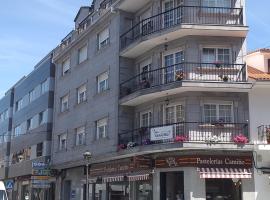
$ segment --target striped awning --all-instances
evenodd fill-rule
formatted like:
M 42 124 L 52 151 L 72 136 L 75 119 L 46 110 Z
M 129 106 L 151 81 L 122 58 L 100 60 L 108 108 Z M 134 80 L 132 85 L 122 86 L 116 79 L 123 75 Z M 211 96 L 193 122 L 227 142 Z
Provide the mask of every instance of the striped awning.
M 143 174 L 133 175 L 129 175 L 128 177 L 128 181 L 138 181 L 149 180 L 150 176 L 149 172 L 148 174 Z
M 124 176 L 113 176 L 109 177 L 103 177 L 102 179 L 103 183 L 115 182 L 119 182 L 124 181 Z
M 200 178 L 219 179 L 219 178 L 222 179 L 248 179 L 252 178 L 252 174 L 251 169 L 247 169 L 239 168 L 240 169 L 234 168 L 198 168 L 198 170 L 200 174 Z

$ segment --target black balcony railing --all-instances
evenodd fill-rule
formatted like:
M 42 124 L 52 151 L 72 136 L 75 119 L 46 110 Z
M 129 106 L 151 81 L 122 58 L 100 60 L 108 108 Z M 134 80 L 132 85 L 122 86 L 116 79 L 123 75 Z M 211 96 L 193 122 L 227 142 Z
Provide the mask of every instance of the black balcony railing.
M 136 40 L 144 36 L 152 34 L 159 31 L 173 27 L 177 25 L 185 24 L 212 25 L 219 25 L 230 26 L 243 25 L 243 15 L 242 8 L 235 8 L 213 7 L 189 6 L 180 6 L 175 8 L 148 18 L 141 21 L 135 25 L 128 31 L 121 35 L 121 48 L 125 48 Z
M 131 131 L 125 132 L 119 134 L 119 145 L 121 148 L 125 148 L 131 143 L 139 146 L 144 145 L 166 143 L 182 142 L 211 143 L 231 143 L 244 144 L 249 142 L 248 125 L 247 123 L 212 123 L 214 124 L 195 122 L 180 122 L 182 123 L 177 123 L 165 125 L 149 127 L 136 129 Z M 172 129 L 173 135 L 173 139 L 159 140 L 155 141 L 151 140 L 151 129 L 155 128 L 160 128 L 163 127 L 168 127 Z
M 266 144 L 270 144 L 270 125 L 263 125 L 259 127 L 258 128 L 258 142 L 261 143 Z
M 166 67 L 156 69 L 141 73 L 124 82 L 120 84 L 120 97 L 123 97 L 139 90 L 145 89 L 158 86 L 172 83 L 177 82 L 185 81 L 212 82 L 223 82 L 227 83 L 244 82 L 246 81 L 246 69 L 245 65 L 241 64 L 232 64 L 210 63 L 187 63 L 185 62 Z

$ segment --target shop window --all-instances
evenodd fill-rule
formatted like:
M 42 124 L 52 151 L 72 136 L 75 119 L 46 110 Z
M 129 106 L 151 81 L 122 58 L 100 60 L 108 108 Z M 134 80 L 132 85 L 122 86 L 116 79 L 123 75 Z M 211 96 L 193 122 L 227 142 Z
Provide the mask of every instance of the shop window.
M 242 200 L 241 183 L 241 181 L 235 180 L 237 181 L 233 181 L 232 179 L 206 179 L 206 199 L 209 200 L 220 200 L 224 199 L 235 200 Z
M 107 194 L 106 189 L 106 184 L 104 183 L 102 184 L 95 184 L 95 200 L 102 200 L 106 199 Z M 111 200 L 113 200 L 112 198 Z M 119 200 L 118 198 L 117 200 Z
M 184 198 L 184 172 L 164 172 L 160 173 L 160 200 L 165 200 L 172 199 L 183 200 Z
M 151 180 L 146 180 L 148 181 L 137 181 L 135 182 L 136 186 L 136 199 L 147 200 L 152 200 L 152 187 Z
M 109 199 L 112 200 L 129 200 L 130 190 L 129 183 L 127 182 L 116 182 L 114 183 L 110 183 L 109 186 Z

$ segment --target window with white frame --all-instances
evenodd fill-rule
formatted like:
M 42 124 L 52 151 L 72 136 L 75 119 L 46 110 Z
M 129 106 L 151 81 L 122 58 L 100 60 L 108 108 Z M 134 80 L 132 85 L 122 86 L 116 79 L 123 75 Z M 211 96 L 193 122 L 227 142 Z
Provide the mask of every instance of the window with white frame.
M 21 98 L 20 100 L 18 100 L 15 104 L 15 111 L 18 111 L 22 109 L 23 102 Z
M 97 139 L 106 138 L 107 136 L 107 130 L 108 122 L 108 118 L 104 118 L 99 120 L 96 122 L 96 137 Z
M 202 6 L 207 7 L 217 7 L 230 8 L 231 6 L 231 0 L 202 0 Z
M 47 78 L 46 80 L 41 83 L 41 94 L 43 94 L 49 90 L 49 82 Z
M 15 127 L 14 130 L 14 136 L 17 137 L 21 135 L 21 125 L 19 125 Z
M 183 65 L 181 64 L 184 60 L 184 51 L 176 51 L 169 54 L 166 54 L 164 57 L 164 75 L 165 73 L 164 81 L 168 83 L 168 82 L 172 82 L 176 80 L 176 77 L 177 73 L 182 73 L 184 72 Z
M 140 114 L 140 127 L 149 127 L 151 126 L 152 118 L 152 113 L 149 109 L 148 111 L 142 112 Z
M 68 58 L 64 60 L 62 64 L 62 76 L 63 76 L 69 73 L 70 71 L 70 58 Z
M 108 82 L 109 74 L 110 73 L 106 72 L 101 74 L 97 77 L 98 85 L 98 93 L 104 92 L 104 91 L 108 90 Z
M 230 49 L 226 48 L 203 48 L 202 53 L 202 62 L 205 63 L 214 63 L 218 61 L 218 62 L 225 63 L 227 64 L 231 62 L 231 56 Z
M 86 60 L 87 58 L 87 45 L 85 45 L 79 49 L 78 52 L 78 62 L 79 64 Z
M 76 128 L 76 146 L 83 145 L 85 144 L 85 126 L 81 126 L 83 127 Z
M 204 122 L 207 123 L 232 123 L 233 121 L 233 107 L 232 103 L 207 103 L 203 105 L 203 114 Z
M 79 104 L 86 101 L 87 100 L 86 91 L 87 91 L 86 84 L 84 84 L 78 88 L 77 91 L 77 103 Z
M 65 150 L 67 147 L 67 134 L 65 133 L 58 136 L 58 147 L 60 151 L 63 150 Z
M 32 102 L 35 98 L 35 91 L 33 90 L 29 92 L 29 102 Z
M 175 104 L 169 104 L 164 106 L 164 123 L 167 125 L 171 124 L 173 127 L 173 131 L 174 135 L 179 135 L 184 133 L 184 127 L 182 123 L 183 122 L 185 121 L 185 110 L 183 105 L 178 103 L 173 103 Z
M 66 96 L 61 97 L 60 101 L 61 103 L 61 112 L 64 112 L 68 110 L 69 105 L 68 100 L 69 102 L 69 95 L 64 95 Z
M 100 49 L 107 45 L 109 42 L 109 29 L 107 28 L 105 29 L 101 32 L 98 34 L 98 49 Z

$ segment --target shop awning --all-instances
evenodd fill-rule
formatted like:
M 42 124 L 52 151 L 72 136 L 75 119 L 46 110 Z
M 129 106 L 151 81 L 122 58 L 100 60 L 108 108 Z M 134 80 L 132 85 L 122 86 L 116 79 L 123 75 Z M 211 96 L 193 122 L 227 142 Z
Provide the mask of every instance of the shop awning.
M 198 170 L 200 174 L 200 178 L 221 179 L 247 179 L 252 178 L 252 174 L 251 169 L 235 168 L 198 168 Z
M 103 177 L 102 180 L 104 183 L 115 182 L 119 182 L 124 181 L 124 176 L 113 176 L 109 177 Z
M 150 173 L 146 174 L 144 174 L 130 175 L 128 177 L 128 181 L 138 181 L 149 180 L 150 176 Z

